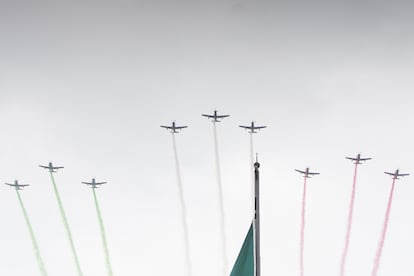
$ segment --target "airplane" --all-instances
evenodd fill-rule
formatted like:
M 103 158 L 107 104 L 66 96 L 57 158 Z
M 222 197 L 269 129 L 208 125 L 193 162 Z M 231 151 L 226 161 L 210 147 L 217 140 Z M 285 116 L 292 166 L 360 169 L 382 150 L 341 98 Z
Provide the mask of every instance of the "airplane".
M 410 175 L 408 174 L 403 174 L 399 173 L 399 169 L 397 169 L 394 173 L 386 172 L 383 173 L 393 176 L 393 179 L 400 179 L 397 177 L 402 177 Z
M 99 188 L 100 185 L 108 183 L 106 182 L 96 182 L 94 177 L 93 179 L 92 177 L 92 181 L 90 182 L 82 182 L 80 183 L 85 184 L 90 186 L 92 186 L 90 187 L 94 189 Z
M 357 158 L 347 157 L 344 158 L 354 161 L 355 161 L 354 164 L 362 164 L 362 162 L 367 161 L 373 159 L 371 158 L 361 158 L 361 154 L 359 154 L 355 157 Z
M 173 121 L 172 124 L 172 126 L 160 126 L 160 127 L 171 130 L 171 133 L 178 133 L 180 132 L 176 130 L 180 130 L 184 128 L 186 128 L 189 126 L 176 126 L 175 121 Z
M 18 180 L 15 180 L 13 184 L 7 183 L 3 183 L 6 185 L 8 185 L 15 188 L 17 190 L 22 190 L 22 186 L 23 187 L 29 186 L 29 184 L 20 184 L 19 185 Z
M 310 178 L 310 176 L 319 175 L 320 173 L 315 172 L 311 172 L 309 171 L 309 167 L 307 167 L 305 171 L 303 171 L 296 169 L 294 170 L 304 175 L 305 178 Z
M 218 115 L 217 112 L 219 111 L 215 110 L 214 109 L 214 113 L 213 115 L 203 114 L 201 115 L 210 119 L 214 119 L 211 121 L 215 122 L 219 122 L 221 121 L 217 119 L 221 119 L 231 116 L 229 115 Z
M 47 169 L 51 172 L 58 172 L 56 171 L 65 167 L 53 166 L 53 165 L 50 161 L 49 164 L 47 166 L 39 165 L 39 167 L 46 169 Z
M 265 126 L 255 126 L 255 122 L 253 121 L 252 121 L 250 126 L 244 126 L 240 125 L 239 127 L 251 130 L 248 132 L 251 133 L 258 133 L 254 130 L 259 130 L 267 127 Z

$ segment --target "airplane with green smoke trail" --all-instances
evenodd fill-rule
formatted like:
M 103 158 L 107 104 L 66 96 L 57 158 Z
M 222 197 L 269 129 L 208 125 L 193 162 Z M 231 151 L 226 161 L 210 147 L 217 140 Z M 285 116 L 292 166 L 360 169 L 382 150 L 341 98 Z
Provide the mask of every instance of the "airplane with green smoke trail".
M 53 173 L 58 172 L 56 171 L 65 167 L 63 167 L 53 166 L 52 162 L 49 162 L 48 166 L 39 165 L 39 167 L 46 169 L 49 171 L 54 191 L 58 205 L 61 216 L 70 246 L 74 260 L 76 265 L 76 269 L 78 273 L 79 276 L 83 276 L 77 252 L 75 247 L 70 228 L 59 192 L 54 178 Z
M 100 185 L 108 183 L 106 182 L 96 182 L 95 178 L 92 178 L 91 182 L 80 182 L 83 184 L 87 185 L 91 187 L 93 192 L 95 206 L 98 220 L 101 232 L 101 235 L 102 243 L 105 255 L 105 259 L 107 270 L 108 276 L 112 276 L 113 275 L 108 245 L 106 237 L 106 233 L 102 216 L 95 190 L 97 187 L 98 189 Z

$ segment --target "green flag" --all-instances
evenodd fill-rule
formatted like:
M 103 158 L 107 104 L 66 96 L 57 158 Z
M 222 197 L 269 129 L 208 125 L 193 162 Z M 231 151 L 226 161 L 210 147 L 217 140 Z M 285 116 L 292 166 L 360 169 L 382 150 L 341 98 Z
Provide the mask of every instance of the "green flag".
M 252 224 L 245 239 L 237 259 L 235 263 L 231 273 L 230 276 L 254 276 L 254 243 L 253 228 L 253 224 Z

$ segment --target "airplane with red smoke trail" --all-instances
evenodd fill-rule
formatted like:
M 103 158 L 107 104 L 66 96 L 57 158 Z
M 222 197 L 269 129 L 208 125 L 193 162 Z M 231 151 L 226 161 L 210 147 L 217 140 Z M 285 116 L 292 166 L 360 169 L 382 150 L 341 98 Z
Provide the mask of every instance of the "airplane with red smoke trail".
M 294 170 L 304 175 L 305 178 L 310 178 L 310 176 L 318 175 L 321 173 L 315 172 L 310 172 L 309 167 L 307 167 L 304 171 L 296 169 Z
M 176 126 L 176 125 L 175 121 L 173 121 L 171 126 L 165 126 L 161 125 L 163 126 L 159 126 L 168 130 L 171 130 L 171 133 L 178 133 L 180 132 L 176 130 L 180 130 L 184 128 L 186 128 L 189 126 Z
M 357 158 L 349 157 L 345 157 L 345 158 L 350 160 L 355 162 L 353 163 L 355 164 L 363 164 L 361 163 L 372 159 L 373 158 L 361 158 L 361 154 L 359 154 L 355 157 Z
M 399 169 L 397 169 L 394 173 L 386 172 L 384 172 L 384 173 L 389 175 L 393 177 L 393 179 L 400 179 L 397 177 L 402 177 L 410 175 L 408 174 L 403 174 L 399 172 Z
M 213 122 L 220 122 L 219 118 L 220 119 L 223 119 L 228 117 L 231 115 L 218 115 L 218 111 L 216 110 L 214 110 L 214 114 L 212 115 L 207 114 L 203 114 L 201 115 L 210 119 L 212 119 Z
M 250 130 L 249 133 L 256 133 L 258 132 L 254 130 L 259 130 L 267 127 L 265 126 L 255 126 L 255 122 L 253 121 L 252 121 L 250 126 L 245 126 L 241 125 L 238 127 L 244 128 Z

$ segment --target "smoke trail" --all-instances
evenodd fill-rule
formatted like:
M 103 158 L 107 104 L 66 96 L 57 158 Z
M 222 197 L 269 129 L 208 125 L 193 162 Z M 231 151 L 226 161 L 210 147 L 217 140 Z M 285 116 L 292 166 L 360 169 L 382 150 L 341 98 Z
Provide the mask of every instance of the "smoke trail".
M 98 220 L 99 222 L 101 233 L 102 242 L 105 255 L 105 258 L 108 275 L 111 276 L 113 275 L 112 270 L 110 259 L 109 251 L 106 238 L 106 233 L 102 217 L 100 209 L 95 190 L 96 189 L 92 188 L 94 199 L 97 215 Z
M 16 189 L 17 194 L 20 205 L 28 228 L 32 243 L 34 251 L 37 261 L 38 265 L 41 275 L 46 276 L 47 274 L 46 270 L 44 266 L 44 263 L 40 254 L 40 252 L 37 241 L 35 237 L 33 229 L 31 224 L 26 210 L 23 203 L 22 199 L 20 195 L 19 190 Z
M 306 196 L 306 187 L 307 189 L 306 182 L 307 178 L 305 175 L 304 180 L 303 189 L 302 204 L 301 221 L 300 240 L 300 275 L 303 276 L 304 274 L 304 241 L 305 221 L 305 216 Z
M 378 245 L 376 254 L 374 262 L 374 266 L 372 272 L 372 276 L 376 276 L 377 275 L 380 263 L 380 259 L 382 255 L 382 251 L 385 239 L 390 215 L 391 207 L 393 196 L 396 178 L 394 178 L 392 184 L 387 207 L 384 221 L 380 239 Z
M 345 241 L 345 245 L 343 251 L 341 260 L 340 275 L 343 276 L 345 275 L 345 269 L 346 259 L 350 241 L 350 238 L 352 223 L 354 206 L 356 187 L 357 174 L 358 162 L 356 162 L 355 165 L 353 181 L 353 185 L 352 190 L 350 202 L 348 216 L 347 228 Z
M 189 235 L 188 231 L 187 214 L 187 210 L 184 199 L 183 189 L 181 175 L 179 162 L 175 137 L 174 133 L 172 133 L 173 147 L 175 160 L 177 179 L 178 188 L 180 204 L 181 208 L 182 215 L 181 215 L 183 231 L 184 232 L 185 252 L 185 257 L 187 269 L 187 276 L 191 276 L 192 274 L 192 265 L 190 256 Z
M 50 174 L 55 194 L 58 204 L 62 219 L 66 232 L 70 245 L 73 256 L 79 276 L 82 276 L 83 274 L 81 270 L 79 261 L 77 253 L 75 248 L 70 229 L 67 219 L 59 193 L 53 176 L 53 172 L 50 171 Z
M 253 216 L 254 218 L 255 210 L 255 206 L 254 189 L 254 177 L 255 179 L 254 172 L 254 156 L 253 137 L 253 132 L 251 132 L 250 135 L 250 162 L 251 180 L 251 208 Z
M 219 195 L 220 222 L 221 240 L 222 248 L 223 270 L 223 276 L 227 275 L 227 269 L 228 265 L 227 260 L 227 252 L 226 248 L 227 240 L 225 229 L 225 215 L 223 197 L 223 191 L 221 177 L 220 162 L 218 146 L 218 142 L 216 126 L 216 122 L 213 122 L 215 153 L 216 163 L 217 179 Z

